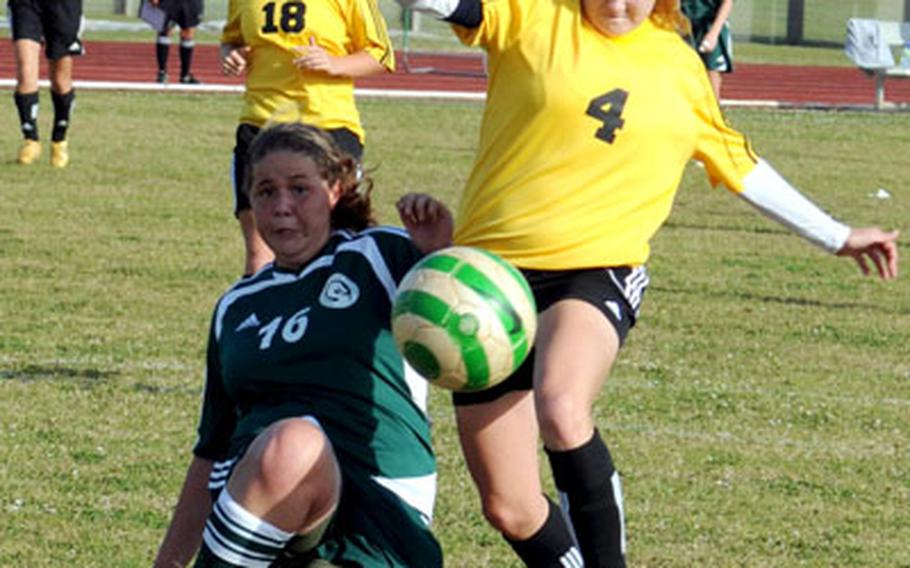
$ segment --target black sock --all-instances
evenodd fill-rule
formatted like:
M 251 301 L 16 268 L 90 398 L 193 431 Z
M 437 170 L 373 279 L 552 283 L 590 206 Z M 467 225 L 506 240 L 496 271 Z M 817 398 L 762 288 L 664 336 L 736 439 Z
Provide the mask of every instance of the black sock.
M 183 40 L 180 44 L 181 77 L 185 77 L 190 74 L 195 43 L 193 40 Z
M 37 141 L 39 139 L 38 135 L 37 118 L 39 103 L 39 91 L 32 93 L 22 93 L 14 92 L 14 101 L 18 112 L 22 133 L 24 138 Z
M 567 451 L 552 451 L 547 449 L 556 487 L 568 497 L 569 512 L 582 553 L 587 568 L 621 568 L 625 566 L 624 551 L 624 524 L 622 506 L 622 497 L 618 474 L 615 470 L 610 454 L 597 430 L 588 442 L 576 449 Z
M 75 96 L 75 90 L 71 89 L 68 93 L 62 94 L 51 91 L 52 98 L 54 109 L 54 121 L 52 135 L 52 141 L 59 142 L 65 139 L 70 119 L 71 112 L 74 106 Z
M 156 57 L 159 71 L 166 71 L 170 45 L 170 38 L 165 35 L 158 35 L 156 43 Z
M 575 545 L 568 527 L 560 510 L 548 497 L 547 500 L 549 509 L 547 518 L 542 526 L 536 533 L 526 540 L 516 541 L 505 538 L 528 568 L 551 568 L 582 567 L 581 556 Z

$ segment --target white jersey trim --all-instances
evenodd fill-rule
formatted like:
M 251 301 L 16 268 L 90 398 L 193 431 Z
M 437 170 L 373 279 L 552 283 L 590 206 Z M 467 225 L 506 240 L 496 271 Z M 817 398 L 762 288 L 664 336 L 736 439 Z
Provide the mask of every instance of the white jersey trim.
M 452 15 L 459 5 L 459 0 L 396 0 L 403 7 L 427 14 L 438 19 L 444 19 Z
M 372 476 L 373 480 L 395 494 L 406 503 L 418 510 L 421 514 L 428 527 L 432 522 L 435 503 L 437 479 L 437 473 L 413 477 L 391 478 L 378 476 Z
M 396 284 L 378 246 L 372 238 L 359 238 L 348 242 L 340 244 L 336 249 L 336 253 L 344 251 L 351 251 L 360 253 L 367 259 L 375 274 L 385 289 L 390 301 L 395 296 Z
M 766 216 L 783 225 L 812 243 L 832 253 L 836 252 L 843 247 L 851 231 L 850 227 L 835 220 L 798 191 L 764 160 L 759 160 L 758 164 L 743 180 L 744 189 L 738 195 Z
M 331 257 L 322 257 L 314 261 L 299 275 L 287 273 L 273 272 L 270 279 L 247 284 L 245 281 L 225 294 L 222 298 L 217 307 L 215 322 L 215 334 L 216 340 L 220 340 L 223 324 L 223 319 L 228 309 L 234 302 L 243 297 L 254 294 L 271 287 L 287 284 L 297 281 L 316 268 L 330 263 Z
M 239 299 L 271 287 L 294 283 L 304 278 L 316 269 L 331 265 L 334 261 L 334 254 L 316 258 L 308 264 L 300 274 L 273 272 L 269 280 L 256 281 L 255 276 L 244 279 L 223 295 L 217 306 L 215 322 L 215 338 L 220 339 L 224 317 L 229 307 Z M 396 290 L 396 284 L 375 241 L 370 236 L 370 232 L 386 232 L 407 238 L 407 233 L 399 229 L 391 228 L 373 228 L 354 235 L 347 231 L 334 231 L 332 236 L 344 235 L 350 240 L 339 245 L 334 252 L 350 251 L 360 253 L 367 259 L 375 274 L 382 284 L 391 302 Z

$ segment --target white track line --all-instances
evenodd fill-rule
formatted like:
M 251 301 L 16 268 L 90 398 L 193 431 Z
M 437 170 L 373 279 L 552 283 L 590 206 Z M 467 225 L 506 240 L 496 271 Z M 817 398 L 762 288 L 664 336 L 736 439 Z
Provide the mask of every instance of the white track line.
M 211 93 L 242 93 L 244 89 L 243 85 L 212 84 L 186 85 L 176 83 L 162 84 L 151 82 L 110 81 L 99 81 L 77 80 L 73 82 L 76 88 L 88 90 L 112 90 L 158 92 Z M 485 93 L 481 92 L 393 89 L 359 88 L 354 90 L 356 96 L 410 99 L 441 99 L 474 100 L 481 101 L 485 99 Z M 0 87 L 11 88 L 15 87 L 15 79 L 0 79 Z M 47 88 L 50 83 L 46 80 L 40 80 L 39 86 Z
M 185 85 L 177 83 L 160 84 L 154 82 L 77 80 L 73 82 L 77 88 L 89 90 L 111 90 L 182 93 L 222 93 L 239 94 L 244 92 L 244 85 L 228 84 L 215 84 Z M 452 100 L 485 101 L 486 95 L 482 92 L 432 90 L 362 88 L 356 88 L 355 96 L 365 97 L 399 99 L 429 99 Z M 727 107 L 739 107 L 785 109 L 854 110 L 873 110 L 875 105 L 855 104 L 798 103 L 771 100 L 721 99 L 721 105 Z M 15 88 L 15 79 L 0 79 L 0 88 Z M 40 80 L 39 85 L 46 88 L 50 86 L 47 80 Z

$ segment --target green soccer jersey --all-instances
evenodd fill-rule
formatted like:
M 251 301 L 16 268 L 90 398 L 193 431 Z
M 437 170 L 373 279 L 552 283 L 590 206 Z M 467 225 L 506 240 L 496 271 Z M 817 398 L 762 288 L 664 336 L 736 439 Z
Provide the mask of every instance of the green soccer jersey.
M 683 12 L 693 23 L 706 21 L 709 27 L 715 16 L 723 0 L 682 0 L 681 4 L 681 8 Z
M 398 282 L 421 255 L 404 231 L 382 226 L 355 234 L 345 231 L 334 231 L 327 245 L 307 266 L 293 273 L 271 266 L 235 285 L 220 298 L 213 315 L 208 349 L 206 386 L 195 454 L 217 462 L 238 454 L 265 426 L 285 417 L 311 415 L 318 420 L 331 440 L 342 469 L 352 468 L 377 480 L 429 477 L 436 473 L 426 412 L 427 383 L 403 364 L 390 330 L 391 301 Z

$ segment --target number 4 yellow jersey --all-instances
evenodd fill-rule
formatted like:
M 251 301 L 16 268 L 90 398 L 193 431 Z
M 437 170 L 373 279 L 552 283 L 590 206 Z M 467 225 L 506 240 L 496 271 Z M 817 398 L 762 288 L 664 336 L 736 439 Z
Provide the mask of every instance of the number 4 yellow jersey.
M 455 239 L 458 244 L 484 247 L 527 269 L 561 269 L 642 264 L 649 255 L 649 240 L 667 218 L 685 166 L 692 157 L 703 160 L 713 183 L 722 182 L 733 191 L 742 191 L 742 180 L 758 162 L 743 136 L 726 126 L 699 57 L 677 34 L 648 21 L 624 36 L 609 39 L 584 21 L 578 0 L 483 0 L 483 22 L 476 28 L 454 27 L 464 44 L 483 46 L 487 50 L 490 81 L 476 161 L 460 204 Z
M 310 45 L 311 38 L 331 55 L 342 56 L 365 50 L 390 71 L 394 69 L 394 54 L 385 23 L 375 0 L 230 0 L 228 19 L 220 38 L 223 44 L 249 46 L 245 103 L 240 122 L 260 127 L 269 121 L 299 121 L 323 128 L 348 128 L 363 141 L 364 134 L 354 101 L 353 80 L 347 77 L 331 77 L 323 73 L 304 71 L 294 65 L 293 60 L 299 56 L 298 47 Z

